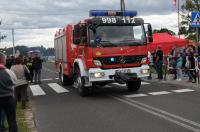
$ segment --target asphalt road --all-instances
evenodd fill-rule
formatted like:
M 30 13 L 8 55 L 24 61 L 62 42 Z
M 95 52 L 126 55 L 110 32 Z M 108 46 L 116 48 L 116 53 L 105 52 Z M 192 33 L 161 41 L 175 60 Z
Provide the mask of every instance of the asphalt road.
M 96 89 L 92 95 L 84 98 L 79 96 L 76 89 L 71 86 L 67 86 L 63 87 L 58 79 L 58 74 L 55 69 L 53 64 L 49 63 L 45 63 L 43 68 L 42 75 L 43 80 L 41 85 L 31 85 L 31 99 L 33 106 L 34 117 L 36 126 L 39 132 L 193 132 L 191 131 L 200 132 L 200 91 L 199 89 L 167 84 L 160 82 L 150 82 L 144 81 L 140 90 L 136 93 L 129 93 L 124 85 L 110 84 L 105 87 Z

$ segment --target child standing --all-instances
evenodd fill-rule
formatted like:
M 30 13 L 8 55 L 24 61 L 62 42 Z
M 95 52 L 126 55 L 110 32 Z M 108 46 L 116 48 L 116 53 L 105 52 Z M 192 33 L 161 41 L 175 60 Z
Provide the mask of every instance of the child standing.
M 177 64 L 176 69 L 177 67 L 177 81 L 181 81 L 182 79 L 182 68 L 183 58 L 181 53 L 178 54 Z

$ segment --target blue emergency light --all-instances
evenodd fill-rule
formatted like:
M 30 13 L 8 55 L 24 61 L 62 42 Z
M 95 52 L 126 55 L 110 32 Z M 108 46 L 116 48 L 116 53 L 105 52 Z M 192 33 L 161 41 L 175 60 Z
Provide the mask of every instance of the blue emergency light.
M 132 17 L 137 16 L 137 11 L 132 11 L 130 10 L 122 12 L 118 10 L 90 10 L 90 17 L 94 16 L 92 17 L 105 16 L 127 16 Z

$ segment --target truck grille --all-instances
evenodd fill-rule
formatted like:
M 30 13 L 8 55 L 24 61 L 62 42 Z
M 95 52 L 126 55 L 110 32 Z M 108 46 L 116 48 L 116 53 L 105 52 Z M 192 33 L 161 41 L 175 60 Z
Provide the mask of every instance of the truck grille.
M 100 61 L 102 65 L 109 65 L 124 64 L 136 64 L 141 62 L 142 58 L 146 57 L 144 56 L 116 56 L 112 57 L 103 57 L 95 58 L 95 60 L 99 60 Z

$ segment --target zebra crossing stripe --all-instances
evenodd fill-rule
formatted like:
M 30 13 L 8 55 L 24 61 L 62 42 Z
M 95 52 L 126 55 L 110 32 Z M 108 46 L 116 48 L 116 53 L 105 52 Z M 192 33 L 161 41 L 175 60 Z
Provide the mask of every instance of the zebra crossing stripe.
M 111 88 L 113 86 L 107 85 L 105 86 L 103 87 L 105 88 Z
M 127 85 L 125 84 L 113 83 L 112 84 L 119 86 L 123 86 L 123 87 Z
M 177 90 L 172 90 L 172 92 L 178 93 L 189 92 L 193 92 L 195 90 L 189 89 L 181 89 Z
M 127 85 L 125 84 L 113 83 L 112 84 L 125 87 Z M 146 82 L 141 82 L 141 85 L 146 85 L 151 84 Z
M 158 92 L 154 92 L 148 93 L 151 95 L 160 95 L 171 94 L 171 92 L 165 91 L 162 91 Z
M 46 95 L 46 94 L 41 88 L 39 85 L 30 85 L 30 88 L 32 92 L 33 96 L 39 96 Z
M 42 81 L 49 81 L 54 80 L 52 78 L 48 78 L 46 79 L 42 79 Z
M 141 85 L 146 85 L 151 84 L 146 82 L 141 82 Z
M 68 90 L 62 87 L 56 83 L 49 83 L 48 85 L 57 93 L 61 93 L 70 92 Z
M 147 96 L 149 95 L 144 94 L 133 94 L 131 95 L 123 95 L 128 98 L 143 97 Z

